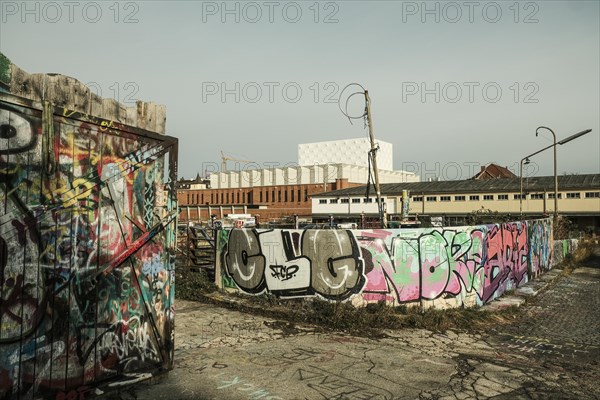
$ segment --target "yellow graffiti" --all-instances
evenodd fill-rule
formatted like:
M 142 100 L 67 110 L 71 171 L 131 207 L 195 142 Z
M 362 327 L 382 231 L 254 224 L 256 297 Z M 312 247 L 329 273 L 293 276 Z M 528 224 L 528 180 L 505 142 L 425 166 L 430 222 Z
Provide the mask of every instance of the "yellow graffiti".
M 85 178 L 78 178 L 73 180 L 72 189 L 67 190 L 63 187 L 53 193 L 60 196 L 62 202 L 64 207 L 71 207 L 76 204 L 80 200 L 86 199 L 93 193 L 92 188 L 96 185 L 90 181 Z
M 113 126 L 113 121 L 102 121 L 100 125 L 100 129 L 103 133 L 104 132 L 110 128 L 115 128 L 114 124 Z
M 68 118 L 75 114 L 76 112 L 77 111 L 70 110 L 66 108 L 63 108 L 63 116 Z

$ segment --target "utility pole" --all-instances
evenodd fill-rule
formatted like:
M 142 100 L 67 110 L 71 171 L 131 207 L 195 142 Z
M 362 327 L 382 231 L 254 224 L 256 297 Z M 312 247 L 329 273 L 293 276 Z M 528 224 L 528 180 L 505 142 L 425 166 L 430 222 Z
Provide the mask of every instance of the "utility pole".
M 371 147 L 370 154 L 372 161 L 377 199 L 378 208 L 380 220 L 383 228 L 387 228 L 387 218 L 383 203 L 381 200 L 380 184 L 379 179 L 377 161 L 376 153 L 378 149 L 374 139 L 373 128 L 370 105 L 370 98 L 367 90 L 364 91 L 366 102 L 366 113 Z

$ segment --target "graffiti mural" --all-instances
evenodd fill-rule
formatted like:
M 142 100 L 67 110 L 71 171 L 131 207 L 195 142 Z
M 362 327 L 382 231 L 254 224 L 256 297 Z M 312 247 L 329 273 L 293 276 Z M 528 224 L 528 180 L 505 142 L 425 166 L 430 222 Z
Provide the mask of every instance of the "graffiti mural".
M 514 222 L 488 226 L 486 242 L 485 278 L 483 296 L 482 300 L 484 303 L 497 297 L 506 291 L 513 289 L 527 282 L 528 278 L 527 273 L 527 258 L 528 254 L 527 231 L 526 222 Z
M 249 294 L 271 293 L 284 297 L 319 296 L 326 299 L 338 301 L 349 300 L 360 304 L 383 301 L 393 305 L 416 302 L 436 307 L 452 307 L 481 305 L 526 282 L 534 276 L 551 268 L 552 228 L 550 219 L 465 227 L 410 229 L 351 230 L 263 230 L 234 229 L 220 231 L 218 249 L 222 287 L 235 288 Z
M 577 250 L 579 243 L 579 239 L 566 239 L 554 241 L 554 246 L 551 252 L 553 254 L 552 259 L 552 264 L 556 265 L 566 260 L 568 256 L 573 254 Z
M 287 297 L 304 296 L 318 294 L 325 298 L 344 299 L 357 292 L 364 286 L 365 278 L 358 243 L 350 230 L 273 230 L 235 229 L 230 231 L 226 250 L 223 254 L 227 272 L 239 288 L 248 293 L 262 293 L 267 291 Z
M 367 251 L 365 258 L 368 266 L 368 282 L 364 289 L 363 296 L 368 301 L 383 301 L 395 303 L 403 303 L 422 300 L 435 300 L 441 297 L 451 297 L 463 303 L 469 298 L 474 301 L 476 293 L 481 298 L 483 272 L 483 239 L 484 233 L 482 229 L 459 229 L 450 230 L 418 229 L 383 231 L 363 231 L 359 238 L 363 251 Z M 373 237 L 383 232 L 390 232 L 386 235 L 388 244 L 380 237 Z
M 0 399 L 50 397 L 81 398 L 99 382 L 148 371 L 171 368 L 173 360 L 174 238 L 174 218 L 177 209 L 173 184 L 176 174 L 177 143 L 175 139 L 74 112 L 0 93 L 0 196 L 3 206 L 0 211 Z
M 553 243 L 552 234 L 552 228 L 550 220 L 537 220 L 533 221 L 528 221 L 529 255 L 530 276 L 537 276 L 551 268 L 552 257 L 551 244 Z

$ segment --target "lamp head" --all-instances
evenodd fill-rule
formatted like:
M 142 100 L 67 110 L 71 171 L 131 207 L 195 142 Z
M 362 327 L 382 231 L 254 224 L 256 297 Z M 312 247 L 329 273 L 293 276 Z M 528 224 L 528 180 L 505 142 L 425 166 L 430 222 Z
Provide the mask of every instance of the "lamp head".
M 530 162 L 529 158 L 526 158 L 524 164 L 526 165 L 530 164 Z

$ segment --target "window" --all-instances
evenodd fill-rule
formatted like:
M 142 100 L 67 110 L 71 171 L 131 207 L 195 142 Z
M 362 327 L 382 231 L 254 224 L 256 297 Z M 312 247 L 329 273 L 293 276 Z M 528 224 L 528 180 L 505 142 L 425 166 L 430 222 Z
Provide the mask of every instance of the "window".
M 211 203 L 214 203 L 214 196 L 213 198 L 214 194 L 215 193 L 211 193 Z
M 544 199 L 544 194 L 542 193 L 532 193 L 530 196 L 531 199 L 535 199 L 539 200 L 540 199 Z
M 224 202 L 224 193 L 221 193 L 221 197 L 220 195 L 221 199 L 221 204 L 225 203 Z
M 586 192 L 585 194 L 585 198 L 600 198 L 600 192 Z
M 440 196 L 440 201 L 443 202 L 449 202 L 451 199 L 451 197 L 449 196 Z
M 436 202 L 437 200 L 437 196 L 428 196 L 427 198 L 426 196 L 426 201 L 431 202 Z
M 262 204 L 263 200 L 263 192 L 261 191 L 259 195 L 259 200 Z M 239 192 L 238 194 L 238 203 L 239 201 Z
M 336 199 L 330 199 L 329 202 L 331 204 L 337 204 L 338 202 L 338 200 Z
M 352 203 L 360 203 L 360 198 L 354 198 L 353 200 L 352 198 Z
M 499 194 L 498 196 L 498 200 L 508 200 L 508 195 L 506 194 Z
M 373 202 L 373 198 L 364 198 L 364 203 L 371 203 Z
M 519 200 L 521 198 L 521 194 L 516 194 L 512 197 L 516 200 Z M 522 195 L 522 198 L 525 199 L 526 199 L 526 194 Z
M 319 202 L 319 204 L 327 204 L 327 200 L 325 199 L 320 199 Z
M 484 201 L 489 201 L 494 199 L 494 196 L 492 195 L 484 195 L 483 198 Z
M 282 200 L 281 190 L 278 190 L 278 202 L 281 202 Z
M 571 192 L 566 194 L 566 198 L 571 199 L 579 199 L 580 197 L 580 193 L 578 192 Z
M 190 202 L 190 195 L 188 192 L 187 197 L 187 204 L 191 203 Z
M 469 198 L 470 201 L 478 201 L 480 200 L 480 196 L 478 195 L 470 195 Z
M 286 190 L 284 190 L 284 202 L 288 202 L 288 191 Z
M 423 197 L 421 196 L 416 196 L 411 199 L 415 202 L 421 202 L 423 201 Z
M 454 196 L 455 201 L 465 201 L 466 197 L 464 196 Z
M 555 197 L 554 193 L 549 193 L 548 195 L 548 199 L 554 199 Z M 561 199 L 562 197 L 562 193 L 558 193 L 558 199 Z
M 349 203 L 349 199 L 347 198 L 343 198 L 342 200 L 341 198 L 341 203 L 347 204 Z
M 271 202 L 275 202 L 276 200 L 275 192 L 273 189 L 272 191 L 271 194 L 272 192 Z
M 306 188 L 304 191 L 304 201 L 308 201 L 308 191 Z
M 290 192 L 291 198 L 291 202 L 294 202 L 294 192 L 293 188 Z
M 226 202 L 229 203 L 229 193 L 227 193 L 226 196 Z
M 201 203 L 204 204 L 204 195 L 202 192 L 201 197 Z

